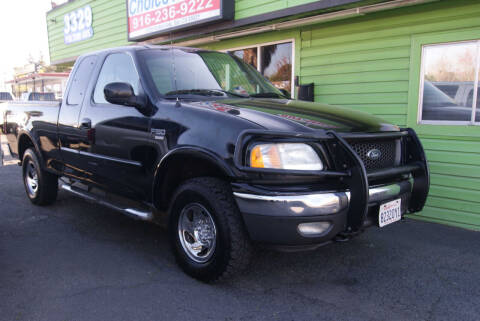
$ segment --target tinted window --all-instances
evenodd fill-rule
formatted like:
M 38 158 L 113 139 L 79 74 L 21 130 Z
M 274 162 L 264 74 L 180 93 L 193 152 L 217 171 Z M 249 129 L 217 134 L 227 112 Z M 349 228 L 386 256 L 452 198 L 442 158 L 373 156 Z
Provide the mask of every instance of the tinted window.
M 69 93 L 67 99 L 67 104 L 72 105 L 77 105 L 81 103 L 84 96 L 96 62 L 97 56 L 86 56 L 80 63 L 76 71 L 71 83 Z
M 10 93 L 6 92 L 0 92 L 0 100 L 12 100 L 12 97 Z
M 94 92 L 94 101 L 97 103 L 109 103 L 105 100 L 104 93 L 104 86 L 113 82 L 121 82 L 131 84 L 135 94 L 138 94 L 139 77 L 132 59 L 129 55 L 122 53 L 116 53 L 108 56 L 103 64 Z
M 467 105 L 473 105 L 473 89 L 474 88 L 470 89 L 468 94 L 467 101 Z M 477 91 L 477 97 L 476 104 L 477 110 L 480 106 L 480 87 Z
M 54 93 L 43 93 L 34 92 L 30 93 L 28 100 L 33 101 L 55 101 L 55 97 Z
M 460 85 L 451 84 L 453 85 L 446 85 L 437 83 L 433 83 L 433 85 L 434 85 L 443 92 L 453 99 L 455 99 L 459 86 Z

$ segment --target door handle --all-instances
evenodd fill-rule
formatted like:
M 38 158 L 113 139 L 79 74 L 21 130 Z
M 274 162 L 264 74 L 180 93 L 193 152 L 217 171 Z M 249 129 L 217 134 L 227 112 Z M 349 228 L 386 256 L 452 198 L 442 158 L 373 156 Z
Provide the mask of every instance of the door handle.
M 91 120 L 89 118 L 85 118 L 81 120 L 80 125 L 80 129 L 91 129 Z

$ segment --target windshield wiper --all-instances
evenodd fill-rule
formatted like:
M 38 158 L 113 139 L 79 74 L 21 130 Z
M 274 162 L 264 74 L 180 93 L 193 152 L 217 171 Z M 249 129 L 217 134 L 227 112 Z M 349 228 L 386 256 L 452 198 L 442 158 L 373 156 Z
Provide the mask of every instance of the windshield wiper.
M 218 89 L 215 89 L 215 91 L 221 92 L 225 94 L 234 96 L 243 98 L 247 98 L 250 96 L 247 94 L 240 94 L 235 92 Z
M 181 90 L 171 91 L 166 93 L 165 96 L 190 95 L 213 96 L 223 96 L 225 95 L 221 92 L 215 90 L 199 89 L 183 89 L 185 90 Z
M 183 89 L 185 90 L 181 90 L 171 91 L 166 93 L 165 96 L 171 96 L 176 97 L 179 95 L 190 95 L 211 96 L 223 96 L 230 95 L 245 98 L 249 96 L 247 96 L 228 91 L 223 90 L 219 89 Z
M 250 97 L 261 98 L 285 98 L 284 96 L 273 92 L 264 92 L 266 93 L 262 93 L 250 94 Z

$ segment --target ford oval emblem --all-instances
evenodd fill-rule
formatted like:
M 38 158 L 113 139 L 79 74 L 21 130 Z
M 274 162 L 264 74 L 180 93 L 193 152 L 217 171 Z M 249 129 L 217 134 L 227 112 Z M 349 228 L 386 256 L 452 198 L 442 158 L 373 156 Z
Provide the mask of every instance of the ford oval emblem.
M 371 149 L 373 150 L 369 150 L 366 155 L 369 159 L 374 160 L 378 160 L 381 156 L 382 154 L 380 150 L 378 149 Z

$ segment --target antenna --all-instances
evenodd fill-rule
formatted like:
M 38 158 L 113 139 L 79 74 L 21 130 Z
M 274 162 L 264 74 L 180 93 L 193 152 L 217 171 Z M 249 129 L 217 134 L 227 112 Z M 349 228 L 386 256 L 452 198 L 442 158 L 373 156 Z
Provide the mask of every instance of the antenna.
M 173 41 L 172 32 L 169 33 L 170 41 L 170 49 L 172 65 L 173 74 L 174 86 L 175 87 L 174 89 L 176 92 L 177 88 L 176 69 L 175 63 L 175 59 L 173 51 Z M 177 104 L 175 105 L 179 105 L 178 99 L 178 95 L 177 97 Z

